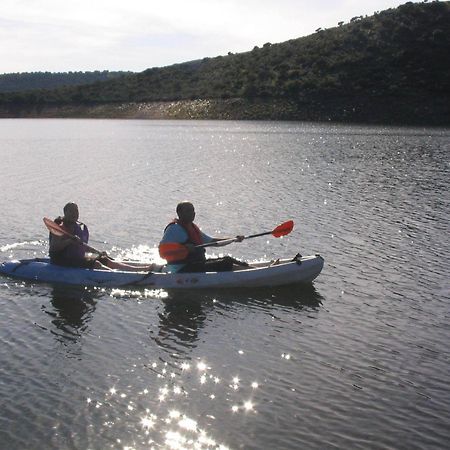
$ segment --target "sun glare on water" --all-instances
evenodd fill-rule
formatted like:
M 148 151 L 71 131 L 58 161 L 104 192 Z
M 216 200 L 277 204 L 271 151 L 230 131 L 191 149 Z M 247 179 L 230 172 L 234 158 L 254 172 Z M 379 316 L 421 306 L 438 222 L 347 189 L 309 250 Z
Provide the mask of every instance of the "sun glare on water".
M 256 381 L 247 380 L 241 375 L 231 377 L 218 373 L 212 365 L 200 358 L 196 361 L 181 361 L 171 366 L 159 360 L 145 362 L 144 366 L 147 376 L 139 380 L 145 382 L 137 388 L 127 383 L 122 385 L 121 380 L 110 375 L 113 380 L 110 387 L 106 389 L 103 395 L 96 395 L 90 389 L 86 401 L 86 408 L 94 414 L 104 414 L 104 426 L 110 429 L 122 429 L 127 422 L 126 430 L 135 429 L 132 440 L 125 434 L 119 439 L 121 448 L 161 447 L 171 449 L 215 448 L 226 449 L 227 447 L 217 441 L 213 434 L 220 431 L 220 423 L 230 418 L 243 414 L 249 417 L 258 412 L 255 397 L 260 384 Z M 199 398 L 204 402 L 204 411 L 200 414 L 191 410 L 191 402 Z M 130 372 L 136 373 L 136 364 L 132 364 Z M 192 372 L 192 366 L 198 370 Z M 229 382 L 220 382 L 228 378 Z

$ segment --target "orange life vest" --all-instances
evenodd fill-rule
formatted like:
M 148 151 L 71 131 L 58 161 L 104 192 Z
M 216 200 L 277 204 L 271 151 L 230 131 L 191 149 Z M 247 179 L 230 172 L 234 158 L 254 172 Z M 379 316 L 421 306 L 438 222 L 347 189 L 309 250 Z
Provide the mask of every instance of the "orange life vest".
M 177 219 L 175 219 L 166 226 L 165 230 L 170 226 L 176 224 L 180 225 L 186 232 L 189 238 L 184 242 L 179 244 L 181 247 L 184 244 L 200 245 L 204 243 L 202 237 L 201 231 L 197 225 L 193 223 L 185 224 L 181 222 Z M 172 257 L 169 250 L 169 254 L 161 254 L 161 245 L 160 247 L 160 255 L 165 259 L 171 264 L 184 264 L 190 262 L 205 261 L 205 249 L 201 248 L 197 248 L 194 252 L 189 253 L 185 258 L 180 258 L 176 254 L 176 250 Z

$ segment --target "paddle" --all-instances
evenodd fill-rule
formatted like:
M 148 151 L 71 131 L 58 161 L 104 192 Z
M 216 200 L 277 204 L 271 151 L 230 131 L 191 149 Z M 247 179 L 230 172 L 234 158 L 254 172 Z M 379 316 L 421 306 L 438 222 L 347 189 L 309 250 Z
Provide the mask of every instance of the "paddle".
M 44 223 L 47 228 L 53 235 L 60 236 L 66 236 L 86 247 L 86 249 L 93 253 L 96 253 L 100 255 L 105 254 L 105 252 L 102 252 L 90 246 L 72 234 L 63 229 L 56 223 L 50 219 L 44 217 L 43 219 Z
M 164 243 L 159 245 L 159 250 L 161 257 L 168 260 L 181 260 L 187 257 L 189 252 L 188 248 L 185 245 L 177 243 Z M 290 220 L 279 225 L 271 231 L 264 232 L 247 236 L 244 236 L 244 239 L 248 239 L 272 234 L 271 235 L 278 238 L 286 235 L 290 233 L 294 226 L 294 222 Z M 238 241 L 238 237 L 235 238 L 225 239 L 209 243 L 197 245 L 194 247 L 199 248 L 217 246 L 224 246 Z

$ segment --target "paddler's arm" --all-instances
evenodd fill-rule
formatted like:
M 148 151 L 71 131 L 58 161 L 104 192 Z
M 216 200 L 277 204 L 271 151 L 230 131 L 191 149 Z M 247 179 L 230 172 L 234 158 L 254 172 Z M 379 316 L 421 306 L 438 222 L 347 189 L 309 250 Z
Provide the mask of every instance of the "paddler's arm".
M 246 237 L 242 235 L 238 235 L 234 237 L 211 237 L 203 233 L 202 234 L 202 235 L 204 243 L 216 243 L 216 246 L 227 245 L 233 242 L 242 242 L 245 238 Z M 224 241 L 223 244 L 221 244 L 221 241 Z

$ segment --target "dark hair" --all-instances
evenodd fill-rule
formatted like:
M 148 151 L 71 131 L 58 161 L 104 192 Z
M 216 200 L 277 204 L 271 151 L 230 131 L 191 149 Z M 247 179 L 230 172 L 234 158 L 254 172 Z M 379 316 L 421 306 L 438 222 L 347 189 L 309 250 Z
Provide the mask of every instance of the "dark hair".
M 188 205 L 192 205 L 193 206 L 191 202 L 187 201 L 179 202 L 176 208 L 176 211 L 178 215 L 179 215 L 183 208 L 184 208 Z
M 77 204 L 73 202 L 69 202 L 64 206 L 63 211 L 65 215 L 67 210 L 67 209 L 73 206 L 77 207 L 78 208 Z

